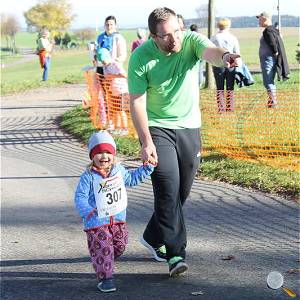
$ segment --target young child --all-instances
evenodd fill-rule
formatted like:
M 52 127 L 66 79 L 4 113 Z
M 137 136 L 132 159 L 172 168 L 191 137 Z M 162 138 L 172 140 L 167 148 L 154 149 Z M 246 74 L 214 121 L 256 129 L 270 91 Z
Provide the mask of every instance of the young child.
M 88 247 L 92 263 L 99 281 L 97 288 L 103 292 L 112 292 L 116 290 L 113 280 L 114 260 L 123 254 L 126 245 L 128 241 L 128 231 L 126 223 L 126 217 L 127 195 L 125 186 L 133 186 L 137 185 L 153 172 L 155 162 L 149 163 L 144 163 L 144 165 L 132 170 L 127 170 L 120 164 L 116 163 L 116 145 L 112 136 L 106 131 L 98 131 L 91 136 L 88 142 L 88 149 L 91 163 L 81 176 L 75 194 L 75 205 L 83 221 L 84 227 L 87 237 Z

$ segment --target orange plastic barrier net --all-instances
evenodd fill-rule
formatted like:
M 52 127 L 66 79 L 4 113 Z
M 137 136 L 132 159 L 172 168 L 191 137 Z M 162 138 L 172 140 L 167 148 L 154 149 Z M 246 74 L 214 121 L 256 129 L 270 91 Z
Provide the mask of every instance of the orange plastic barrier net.
M 217 91 L 201 91 L 200 102 L 202 117 L 202 139 L 204 151 L 216 151 L 230 157 L 234 157 L 244 159 L 250 159 L 266 163 L 271 166 L 294 170 L 299 170 L 300 163 L 299 122 L 299 90 L 277 90 L 276 97 L 279 104 L 274 107 L 268 107 L 268 95 L 266 90 L 255 90 L 248 88 L 244 88 L 233 92 L 231 98 L 225 91 L 225 111 L 220 111 L 219 96 Z
M 200 106 L 202 118 L 202 125 L 201 129 L 203 152 L 218 152 L 230 157 L 259 161 L 275 167 L 293 170 L 299 170 L 300 164 L 300 145 L 299 138 L 300 134 L 299 125 L 300 118 L 299 113 L 299 90 L 277 90 L 278 105 L 274 108 L 268 107 L 268 96 L 265 90 L 255 90 L 248 88 L 243 88 L 231 93 L 224 93 L 224 102 L 221 106 L 219 101 L 221 91 L 201 90 L 200 95 Z M 88 89 L 84 96 L 83 106 L 90 107 L 90 117 L 94 127 L 98 129 L 108 129 L 113 135 L 132 136 L 137 137 L 130 115 L 129 104 L 129 97 L 127 87 L 127 81 L 125 77 L 113 75 L 97 75 L 92 71 L 86 71 L 85 75 L 87 80 Z
M 127 82 L 127 78 L 119 75 L 105 75 L 95 74 L 95 71 L 90 70 L 85 72 L 85 76 L 87 80 L 88 90 L 84 95 L 83 106 L 86 107 L 90 107 L 90 117 L 94 127 L 98 129 L 108 129 L 113 135 L 126 136 L 126 135 L 137 136 L 136 135 L 129 111 L 129 98 Z

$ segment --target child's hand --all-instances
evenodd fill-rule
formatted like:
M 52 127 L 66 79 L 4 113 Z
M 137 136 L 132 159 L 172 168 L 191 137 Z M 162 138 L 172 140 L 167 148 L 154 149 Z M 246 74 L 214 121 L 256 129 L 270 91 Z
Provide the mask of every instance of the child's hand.
M 153 158 L 152 157 L 146 161 L 143 162 L 144 167 L 145 166 L 149 164 L 153 165 L 155 168 L 157 165 L 157 161 Z

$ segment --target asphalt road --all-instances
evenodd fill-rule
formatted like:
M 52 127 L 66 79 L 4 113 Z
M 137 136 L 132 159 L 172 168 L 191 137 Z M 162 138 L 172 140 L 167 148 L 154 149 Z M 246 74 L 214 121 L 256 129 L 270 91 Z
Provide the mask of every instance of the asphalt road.
M 29 300 L 96 299 L 199 299 L 227 300 L 290 299 L 282 290 L 267 289 L 266 280 L 269 271 L 280 271 L 284 276 L 284 285 L 299 294 L 299 273 L 288 273 L 289 270 L 299 268 L 299 222 L 299 206 L 294 202 L 270 195 L 216 182 L 195 181 L 192 192 L 184 208 L 188 233 L 187 261 L 191 269 L 186 275 L 175 279 L 169 278 L 167 264 L 153 261 L 138 240 L 152 212 L 153 198 L 150 181 L 129 190 L 128 222 L 130 231 L 130 240 L 126 252 L 116 264 L 115 280 L 118 289 L 116 293 L 104 294 L 96 290 L 96 279 L 88 255 L 85 235 L 73 204 L 73 197 L 78 178 L 88 162 L 87 149 L 75 139 L 59 129 L 57 119 L 64 111 L 79 103 L 85 86 L 75 85 L 51 89 L 43 89 L 2 98 L 1 129 L 1 299 Z M 137 165 L 137 161 L 124 159 L 124 163 L 129 167 Z M 224 260 L 230 255 L 235 257 L 230 260 Z M 201 291 L 203 295 L 191 295 Z

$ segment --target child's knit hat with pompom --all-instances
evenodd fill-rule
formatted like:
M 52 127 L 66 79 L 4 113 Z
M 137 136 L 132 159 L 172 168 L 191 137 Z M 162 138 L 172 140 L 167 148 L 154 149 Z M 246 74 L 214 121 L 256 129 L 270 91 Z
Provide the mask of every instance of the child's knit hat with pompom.
M 113 138 L 108 132 L 108 131 L 103 130 L 93 133 L 92 135 L 89 139 L 88 143 L 88 147 L 89 155 L 90 159 L 93 159 L 94 156 L 99 153 L 103 151 L 107 151 L 109 153 L 113 155 L 116 155 L 116 146 L 115 142 Z

